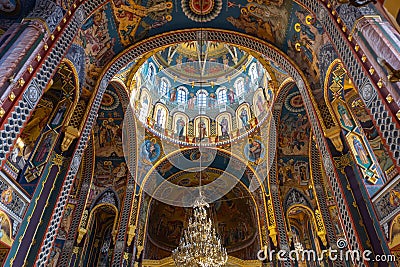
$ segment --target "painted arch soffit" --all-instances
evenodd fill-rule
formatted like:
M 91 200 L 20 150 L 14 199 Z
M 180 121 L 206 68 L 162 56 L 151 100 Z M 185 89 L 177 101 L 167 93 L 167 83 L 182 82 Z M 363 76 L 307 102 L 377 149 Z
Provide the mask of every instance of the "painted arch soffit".
M 324 29 L 314 15 L 295 2 L 290 0 L 259 1 L 256 3 L 250 0 L 228 1 L 222 3 L 222 9 L 211 19 L 200 18 L 201 24 L 185 12 L 184 8 L 174 2 L 168 1 L 153 3 L 152 0 L 141 3 L 126 2 L 115 0 L 107 3 L 99 8 L 84 22 L 74 42 L 83 47 L 88 57 L 86 63 L 87 75 L 84 87 L 92 91 L 102 72 L 114 58 L 118 58 L 130 47 L 140 44 L 156 36 L 173 34 L 188 29 L 196 30 L 200 26 L 204 29 L 203 33 L 209 29 L 215 29 L 235 32 L 248 35 L 271 44 L 279 49 L 295 61 L 306 75 L 313 87 L 320 87 L 318 61 L 319 50 L 328 40 Z M 218 5 L 218 0 L 205 1 L 214 7 Z M 195 9 L 194 5 L 189 4 L 192 0 L 182 2 L 188 2 L 191 9 Z M 203 38 L 201 30 L 196 39 Z M 182 43 L 183 41 L 177 40 L 173 43 Z M 210 14 L 217 11 L 209 10 Z

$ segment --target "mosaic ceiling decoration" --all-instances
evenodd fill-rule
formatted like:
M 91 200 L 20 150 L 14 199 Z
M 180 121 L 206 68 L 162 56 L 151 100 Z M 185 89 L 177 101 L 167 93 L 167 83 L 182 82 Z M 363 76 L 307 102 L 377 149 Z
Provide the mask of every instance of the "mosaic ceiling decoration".
M 254 131 L 256 126 L 262 124 L 269 118 L 270 110 L 273 104 L 275 87 L 272 77 L 275 71 L 271 68 L 271 75 L 258 60 L 238 48 L 221 43 L 209 43 L 203 44 L 205 49 L 203 53 L 198 41 L 187 44 L 181 44 L 165 49 L 147 60 L 128 83 L 135 84 L 131 89 L 131 98 L 135 103 L 137 118 L 151 131 L 163 138 L 171 138 L 185 144 L 201 142 L 211 144 L 218 144 L 239 139 Z
M 257 249 L 254 244 L 258 230 L 257 227 L 257 221 L 254 208 L 254 203 L 250 194 L 243 185 L 239 184 L 225 196 L 212 204 L 210 211 L 210 216 L 214 218 L 216 226 L 220 234 L 223 245 L 227 248 L 230 255 L 243 259 L 248 259 L 255 255 Z M 148 236 L 149 240 L 148 258 L 153 259 L 160 259 L 169 256 L 171 250 L 177 246 L 181 235 L 185 227 L 186 219 L 191 212 L 190 208 L 175 207 L 153 200 L 150 207 Z M 187 186 L 198 186 L 198 173 L 178 173 L 171 176 L 176 184 Z M 204 171 L 204 182 L 208 183 L 218 178 L 223 171 L 219 170 Z
M 87 58 L 86 63 L 87 75 L 84 88 L 92 91 L 104 66 L 116 55 L 132 44 L 149 37 L 167 32 L 200 27 L 222 29 L 245 33 L 269 42 L 278 47 L 296 61 L 311 81 L 316 81 L 312 85 L 319 88 L 319 61 L 318 56 L 320 47 L 328 41 L 319 22 L 306 10 L 294 2 L 287 0 L 256 2 L 243 0 L 222 2 L 222 6 L 220 10 L 218 1 L 213 0 L 205 1 L 194 1 L 183 1 L 183 5 L 187 5 L 187 9 L 174 2 L 164 1 L 152 1 L 132 2 L 112 1 L 100 8 L 84 23 L 75 42 L 85 49 Z M 206 36 L 199 37 L 202 41 L 176 45 L 157 53 L 155 58 L 164 68 L 173 64 L 177 64 L 192 60 L 196 60 L 226 64 L 234 68 L 239 68 L 245 61 L 247 53 L 239 50 L 227 44 L 208 42 Z M 185 76 L 186 71 L 177 71 L 175 77 Z M 270 62 L 275 67 L 280 68 L 276 63 Z M 198 72 L 204 76 L 205 72 Z M 189 13 L 197 16 L 186 15 Z

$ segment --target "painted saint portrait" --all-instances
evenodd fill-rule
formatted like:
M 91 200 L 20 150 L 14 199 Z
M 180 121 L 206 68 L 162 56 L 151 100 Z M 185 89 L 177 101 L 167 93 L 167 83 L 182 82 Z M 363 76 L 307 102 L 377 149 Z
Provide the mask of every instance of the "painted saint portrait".
M 352 136 L 349 141 L 353 151 L 354 155 L 356 158 L 358 164 L 368 169 L 369 168 L 371 164 L 371 160 L 369 155 L 364 146 L 362 142 L 356 135 L 352 135 Z
M 11 223 L 9 217 L 4 212 L 0 210 L 0 241 L 8 245 L 10 247 L 13 241 L 11 235 L 12 228 L 11 227 Z
M 227 118 L 227 117 L 224 116 L 219 123 L 221 130 L 220 128 L 221 137 L 225 138 L 229 137 L 229 122 Z
M 153 139 L 144 141 L 141 146 L 141 155 L 142 159 L 146 161 L 153 162 L 158 159 L 158 158 L 160 155 L 160 146 L 156 141 L 154 137 Z
M 180 139 L 184 137 L 185 133 L 185 126 L 186 124 L 183 118 L 181 117 L 179 117 L 176 122 L 176 133 L 177 135 Z
M 354 128 L 354 123 L 346 107 L 341 103 L 340 102 L 337 106 L 337 112 L 338 112 L 341 125 L 346 129 L 350 131 Z
M 253 138 L 246 146 L 245 144 L 244 153 L 246 158 L 251 162 L 255 164 L 259 164 L 264 157 L 265 155 L 265 148 L 261 141 L 254 139 Z
M 249 116 L 248 112 L 246 108 L 242 108 L 240 112 L 240 115 L 239 115 L 242 125 L 242 127 L 247 128 L 245 129 L 249 128 Z

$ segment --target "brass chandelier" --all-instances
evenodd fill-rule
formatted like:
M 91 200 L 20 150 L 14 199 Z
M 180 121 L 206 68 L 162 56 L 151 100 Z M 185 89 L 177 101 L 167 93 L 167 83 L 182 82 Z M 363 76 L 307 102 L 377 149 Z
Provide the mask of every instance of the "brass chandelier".
M 226 248 L 223 247 L 210 218 L 208 218 L 206 208 L 210 208 L 208 204 L 204 199 L 204 198 L 200 193 L 200 197 L 195 202 L 193 209 L 193 217 L 190 218 L 188 226 L 181 238 L 179 245 L 172 253 L 172 257 L 177 267 L 217 267 L 225 265 L 228 259 Z

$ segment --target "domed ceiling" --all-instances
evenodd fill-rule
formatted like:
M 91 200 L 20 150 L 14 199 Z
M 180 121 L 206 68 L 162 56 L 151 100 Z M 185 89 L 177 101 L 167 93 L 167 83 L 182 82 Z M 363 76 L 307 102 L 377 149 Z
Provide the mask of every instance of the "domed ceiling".
M 228 79 L 242 72 L 241 67 L 246 67 L 249 57 L 248 53 L 234 46 L 219 42 L 206 41 L 202 42 L 196 42 L 181 43 L 163 50 L 159 52 L 155 55 L 154 59 L 162 69 L 164 69 L 165 74 L 183 83 L 189 83 L 193 82 L 197 85 L 204 83 L 223 83 Z
M 261 58 L 263 63 L 252 55 L 243 50 L 225 43 L 196 41 L 188 43 L 182 43 L 168 47 L 156 53 L 143 62 L 141 66 L 136 68 L 134 63 L 120 72 L 118 77 L 131 85 L 131 98 L 135 104 L 137 118 L 151 131 L 158 136 L 181 144 L 192 145 L 200 142 L 210 145 L 216 145 L 237 140 L 247 135 L 266 120 L 274 101 L 275 93 L 278 88 L 278 83 L 289 77 L 274 64 L 266 59 Z M 134 76 L 128 74 L 136 69 Z

